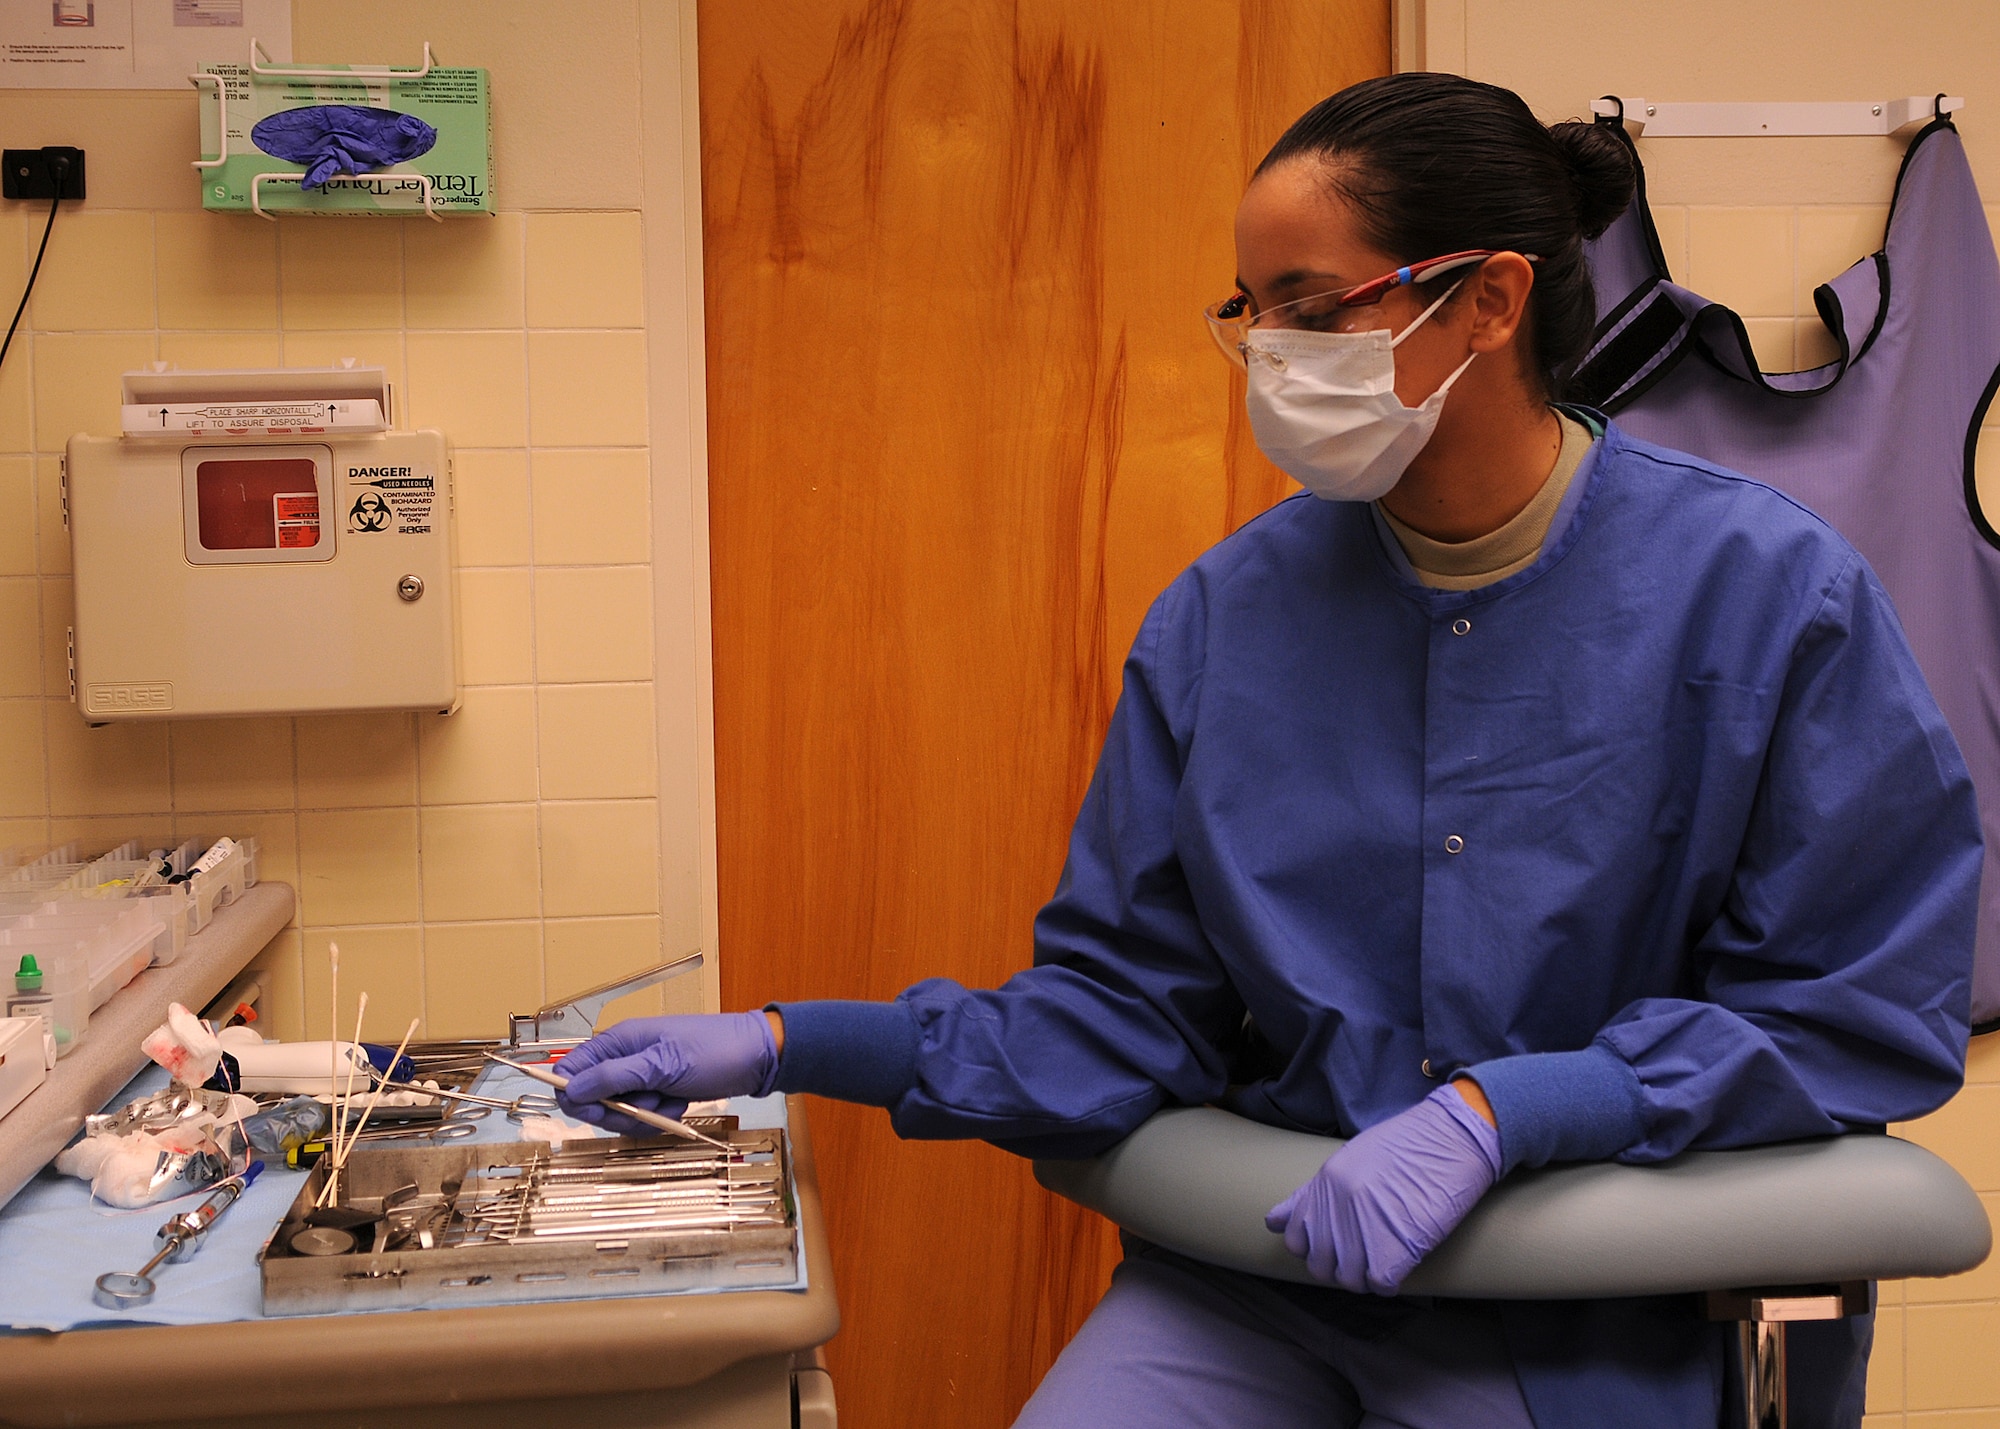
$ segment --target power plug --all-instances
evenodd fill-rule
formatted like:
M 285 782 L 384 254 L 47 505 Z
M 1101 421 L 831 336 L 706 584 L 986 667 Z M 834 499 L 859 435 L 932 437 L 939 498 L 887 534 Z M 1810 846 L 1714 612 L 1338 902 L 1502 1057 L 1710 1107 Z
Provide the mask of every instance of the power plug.
M 60 197 L 72 201 L 86 198 L 85 150 L 67 146 L 45 146 L 37 149 L 7 149 L 0 153 L 0 198 L 15 200 L 51 200 L 58 196 L 57 180 L 60 172 Z

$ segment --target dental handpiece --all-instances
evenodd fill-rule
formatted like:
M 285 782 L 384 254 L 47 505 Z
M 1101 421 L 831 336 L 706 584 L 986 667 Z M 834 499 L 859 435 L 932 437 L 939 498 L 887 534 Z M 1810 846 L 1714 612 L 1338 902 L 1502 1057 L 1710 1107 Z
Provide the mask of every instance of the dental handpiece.
M 680 1135 L 732 1153 L 736 1150 L 728 1143 L 702 1133 L 680 1121 L 621 1100 L 602 1099 L 599 1104 L 660 1130 Z M 501 1065 L 509 1067 L 560 1091 L 568 1086 L 569 1078 L 541 1067 L 516 1062 L 485 1051 L 484 1056 Z

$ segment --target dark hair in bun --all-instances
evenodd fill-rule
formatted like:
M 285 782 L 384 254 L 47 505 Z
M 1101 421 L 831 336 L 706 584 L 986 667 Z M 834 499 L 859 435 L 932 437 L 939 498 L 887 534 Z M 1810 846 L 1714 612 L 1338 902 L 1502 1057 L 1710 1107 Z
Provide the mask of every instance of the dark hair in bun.
M 1544 127 L 1513 91 L 1449 74 L 1403 73 L 1358 83 L 1324 100 L 1293 124 L 1266 155 L 1257 172 L 1299 155 L 1328 160 L 1330 184 L 1357 209 L 1374 244 L 1407 263 L 1470 249 L 1508 250 L 1538 256 L 1529 312 L 1537 368 L 1550 397 L 1559 397 L 1595 326 L 1595 300 L 1581 245 L 1602 233 L 1631 202 L 1636 177 L 1625 141 L 1606 126 L 1573 122 Z
M 1578 220 L 1584 239 L 1598 238 L 1629 205 L 1634 194 L 1634 166 L 1628 145 L 1609 125 L 1571 121 L 1551 125 L 1547 132 L 1568 163 L 1576 195 Z

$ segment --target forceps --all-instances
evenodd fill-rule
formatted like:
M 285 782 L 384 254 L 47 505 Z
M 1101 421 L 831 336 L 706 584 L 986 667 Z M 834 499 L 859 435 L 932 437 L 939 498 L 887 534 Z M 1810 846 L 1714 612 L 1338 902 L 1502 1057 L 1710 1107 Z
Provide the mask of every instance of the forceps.
M 737 1150 L 730 1143 L 708 1135 L 680 1121 L 620 1100 L 606 1098 L 599 1103 L 654 1128 L 704 1143 L 733 1155 Z M 484 1055 L 487 1060 L 511 1068 L 547 1085 L 561 1089 L 567 1087 L 569 1079 L 544 1067 L 516 1062 L 487 1051 Z
M 428 1087 L 413 1083 L 392 1081 L 376 1072 L 374 1078 L 377 1086 L 388 1090 L 412 1092 L 444 1100 L 462 1103 L 481 1109 L 475 1113 L 451 1113 L 474 1121 L 494 1108 L 504 1111 L 511 1122 L 520 1123 L 528 1116 L 555 1116 L 558 1104 L 552 1095 L 540 1093 L 525 1093 L 510 1100 L 480 1096 L 464 1092 Z
M 356 1139 L 362 1142 L 372 1142 L 404 1139 L 445 1141 L 467 1138 L 476 1134 L 478 1129 L 475 1119 L 455 1117 L 440 1122 L 430 1123 L 414 1123 L 400 1127 L 370 1128 L 359 1133 Z
M 461 1115 L 441 1121 L 370 1127 L 357 1134 L 356 1141 L 369 1144 L 398 1140 L 428 1141 L 435 1143 L 470 1138 L 478 1133 L 477 1119 Z M 286 1154 L 287 1165 L 300 1170 L 306 1169 L 331 1150 L 331 1141 L 322 1135 L 307 1141 Z

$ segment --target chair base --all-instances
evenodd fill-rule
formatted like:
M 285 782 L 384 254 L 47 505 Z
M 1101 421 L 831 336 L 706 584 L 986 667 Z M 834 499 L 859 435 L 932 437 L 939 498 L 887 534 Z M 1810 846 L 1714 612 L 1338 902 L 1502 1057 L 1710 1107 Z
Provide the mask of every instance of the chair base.
M 1852 1280 L 1838 1283 L 1709 1291 L 1705 1296 L 1707 1317 L 1713 1321 L 1732 1321 L 1737 1324 L 1745 1429 L 1787 1429 L 1786 1330 L 1788 1323 L 1842 1318 L 1868 1312 L 1870 1299 L 1868 1281 Z

